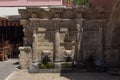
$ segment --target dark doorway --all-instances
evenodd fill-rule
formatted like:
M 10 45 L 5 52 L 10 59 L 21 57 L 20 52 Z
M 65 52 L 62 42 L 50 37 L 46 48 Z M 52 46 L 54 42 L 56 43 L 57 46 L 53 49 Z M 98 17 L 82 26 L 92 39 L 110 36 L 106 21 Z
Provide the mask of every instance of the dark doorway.
M 7 40 L 10 42 L 8 43 L 12 45 L 12 52 L 11 57 L 14 58 L 18 57 L 19 53 L 18 47 L 23 45 L 23 38 L 24 36 L 23 31 L 23 27 L 21 26 L 4 26 L 6 27 L 0 26 L 0 43 L 2 44 Z

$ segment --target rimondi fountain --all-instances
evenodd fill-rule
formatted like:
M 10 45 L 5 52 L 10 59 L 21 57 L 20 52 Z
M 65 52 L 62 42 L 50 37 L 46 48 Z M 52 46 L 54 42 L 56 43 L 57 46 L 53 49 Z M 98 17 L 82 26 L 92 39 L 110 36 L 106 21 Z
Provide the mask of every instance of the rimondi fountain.
M 50 59 L 50 61 L 56 64 L 62 63 L 68 60 L 70 60 L 70 62 L 77 62 L 81 60 L 82 59 L 84 60 L 85 58 L 91 54 L 92 54 L 98 58 L 101 59 L 103 59 L 102 54 L 103 56 L 102 50 L 103 48 L 102 43 L 103 45 L 102 38 L 103 38 L 101 34 L 103 34 L 103 29 L 105 25 L 106 21 L 106 19 L 104 15 L 105 14 L 104 10 L 99 10 L 89 9 L 85 7 L 83 7 L 79 6 L 81 7 L 69 8 L 34 8 L 20 9 L 19 12 L 22 18 L 21 19 L 21 24 L 22 24 L 24 29 L 24 33 L 25 37 L 24 36 L 25 41 L 23 42 L 27 43 L 24 45 L 31 46 L 32 51 L 33 51 L 31 55 L 32 55 L 32 62 L 42 62 L 42 58 L 47 55 Z M 89 41 L 85 42 L 87 39 Z M 84 40 L 83 42 L 82 39 Z M 90 46 L 92 47 L 87 47 Z

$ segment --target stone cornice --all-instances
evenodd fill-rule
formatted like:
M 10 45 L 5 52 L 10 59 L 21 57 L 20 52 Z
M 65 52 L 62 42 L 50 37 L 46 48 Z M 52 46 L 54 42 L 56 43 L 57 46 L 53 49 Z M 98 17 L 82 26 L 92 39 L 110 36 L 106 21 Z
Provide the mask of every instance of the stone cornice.
M 26 17 L 32 18 L 36 18 L 45 19 L 49 18 L 47 19 L 57 18 L 70 19 L 74 19 L 78 17 L 79 14 L 80 16 L 80 13 L 83 17 L 86 16 L 85 18 L 95 18 L 93 19 L 102 18 L 102 19 L 106 18 L 105 15 L 106 15 L 106 11 L 103 9 L 94 9 L 82 7 L 77 7 L 73 8 L 69 8 L 71 9 L 67 8 L 50 8 L 46 9 L 38 8 L 31 8 L 23 9 L 19 9 L 19 15 L 20 13 L 22 18 L 28 18 Z

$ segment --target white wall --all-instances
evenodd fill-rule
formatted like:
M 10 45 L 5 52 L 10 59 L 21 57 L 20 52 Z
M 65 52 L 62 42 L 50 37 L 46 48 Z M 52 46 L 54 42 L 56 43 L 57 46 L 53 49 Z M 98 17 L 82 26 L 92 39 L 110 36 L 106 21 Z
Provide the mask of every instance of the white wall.
M 18 10 L 19 9 L 25 9 L 25 7 L 0 7 L 0 17 L 2 17 L 14 15 L 19 15 Z

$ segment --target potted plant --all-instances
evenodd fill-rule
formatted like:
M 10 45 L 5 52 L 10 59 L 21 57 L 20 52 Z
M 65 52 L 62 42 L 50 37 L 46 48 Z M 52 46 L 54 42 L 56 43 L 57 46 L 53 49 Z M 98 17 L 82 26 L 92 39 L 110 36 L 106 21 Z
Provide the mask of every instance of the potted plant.
M 50 69 L 54 68 L 54 64 L 53 64 L 50 59 L 46 54 L 46 57 L 45 55 L 43 59 L 42 57 L 42 63 L 39 64 L 39 69 Z
M 65 62 L 61 64 L 61 71 L 64 72 L 68 72 L 68 73 L 72 71 L 73 73 L 73 68 L 74 64 L 71 62 Z
M 53 69 L 54 68 L 54 64 L 50 62 L 49 62 L 45 64 L 43 63 L 39 64 L 39 69 Z
M 89 69 L 87 70 L 89 71 L 93 71 L 94 70 L 96 65 L 95 64 L 95 60 L 93 56 L 92 55 L 88 55 L 90 56 L 86 59 L 84 65 L 85 63 L 85 68 Z

